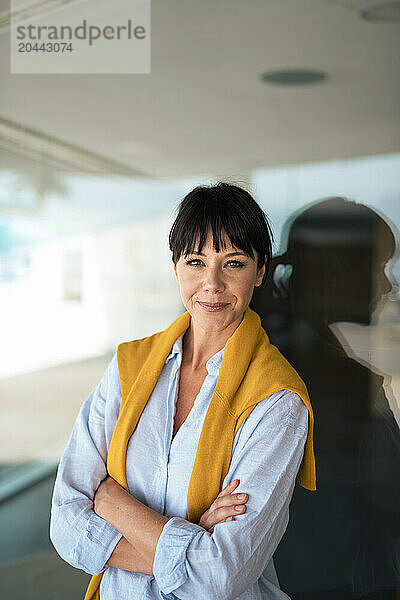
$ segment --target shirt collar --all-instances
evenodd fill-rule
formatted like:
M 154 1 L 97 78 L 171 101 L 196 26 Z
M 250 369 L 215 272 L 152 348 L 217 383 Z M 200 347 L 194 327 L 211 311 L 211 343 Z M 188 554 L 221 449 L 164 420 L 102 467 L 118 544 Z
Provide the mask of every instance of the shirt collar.
M 225 346 L 216 353 L 207 361 L 206 365 L 206 369 L 209 374 L 218 374 L 222 363 L 225 347 Z M 171 351 L 166 360 L 166 362 L 173 358 L 177 355 L 179 356 L 179 364 L 181 363 L 183 350 L 182 345 L 183 337 L 186 331 L 186 329 L 177 339 L 174 343 L 172 347 Z
M 215 354 L 207 361 L 206 366 L 207 372 L 210 374 L 219 374 L 219 372 L 222 362 L 225 349 L 225 347 L 222 348 L 222 349 Z
M 186 329 L 176 340 L 173 345 L 171 351 L 166 360 L 167 363 L 170 359 L 171 359 L 178 354 L 181 358 L 182 356 L 182 343 L 183 337 L 186 331 Z

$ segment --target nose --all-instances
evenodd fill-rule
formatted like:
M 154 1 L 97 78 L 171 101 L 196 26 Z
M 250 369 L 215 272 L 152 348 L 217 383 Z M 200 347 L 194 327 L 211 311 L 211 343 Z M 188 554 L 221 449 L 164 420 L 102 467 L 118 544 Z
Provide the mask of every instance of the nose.
M 379 301 L 383 296 L 387 296 L 388 299 L 390 299 L 394 292 L 396 294 L 395 286 L 393 286 L 391 281 L 386 274 L 384 270 L 381 270 L 376 281 L 376 297 Z
M 386 275 L 386 273 L 383 273 L 383 284 L 382 288 L 383 288 L 382 294 L 387 294 L 392 291 L 393 287 L 391 282 Z
M 224 289 L 223 275 L 219 267 L 217 265 L 213 266 L 209 266 L 204 270 L 203 289 L 210 292 L 214 293 L 220 291 Z

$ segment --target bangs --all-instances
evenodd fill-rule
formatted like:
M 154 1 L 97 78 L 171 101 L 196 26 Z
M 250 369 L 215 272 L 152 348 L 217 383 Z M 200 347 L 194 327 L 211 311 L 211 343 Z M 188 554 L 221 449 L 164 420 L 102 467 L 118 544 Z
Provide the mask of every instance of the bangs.
M 204 211 L 199 222 L 191 221 L 184 230 L 184 234 L 180 240 L 179 254 L 185 256 L 196 252 L 201 253 L 203 248 L 206 243 L 208 234 L 211 229 L 212 237 L 213 247 L 216 252 L 226 250 L 227 240 L 237 249 L 242 251 L 253 259 L 255 259 L 254 251 L 249 241 L 245 228 L 238 223 L 231 219 L 225 214 L 208 214 Z

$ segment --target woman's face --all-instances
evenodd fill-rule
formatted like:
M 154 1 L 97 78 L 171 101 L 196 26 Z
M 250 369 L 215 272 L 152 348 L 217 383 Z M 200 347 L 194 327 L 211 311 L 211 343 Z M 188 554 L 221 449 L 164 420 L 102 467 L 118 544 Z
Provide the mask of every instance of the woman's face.
M 220 252 L 216 252 L 213 247 L 211 230 L 209 228 L 207 240 L 200 254 L 196 253 L 198 242 L 195 247 L 194 253 L 187 256 L 181 256 L 174 268 L 179 285 L 183 304 L 195 322 L 203 329 L 209 331 L 222 331 L 237 322 L 236 327 L 240 322 L 244 312 L 248 306 L 252 297 L 254 286 L 260 286 L 265 270 L 265 265 L 258 271 L 257 266 L 257 255 L 254 250 L 255 260 L 248 256 L 241 250 L 232 246 L 228 237 L 224 235 L 225 248 L 220 247 Z M 209 304 L 223 305 L 220 309 L 216 310 Z

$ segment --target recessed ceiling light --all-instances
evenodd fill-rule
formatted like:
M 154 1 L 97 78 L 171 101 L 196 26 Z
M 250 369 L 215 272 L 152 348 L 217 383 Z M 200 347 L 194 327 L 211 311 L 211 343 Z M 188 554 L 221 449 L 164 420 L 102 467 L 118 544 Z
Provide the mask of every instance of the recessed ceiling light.
M 383 4 L 378 5 L 374 5 L 369 8 L 363 9 L 360 13 L 360 17 L 370 22 L 391 23 L 396 23 L 400 22 L 400 2 L 388 2 Z
M 326 76 L 323 72 L 314 70 L 294 69 L 288 70 L 278 70 L 265 73 L 260 77 L 264 82 L 283 85 L 305 85 L 318 83 L 326 79 Z

